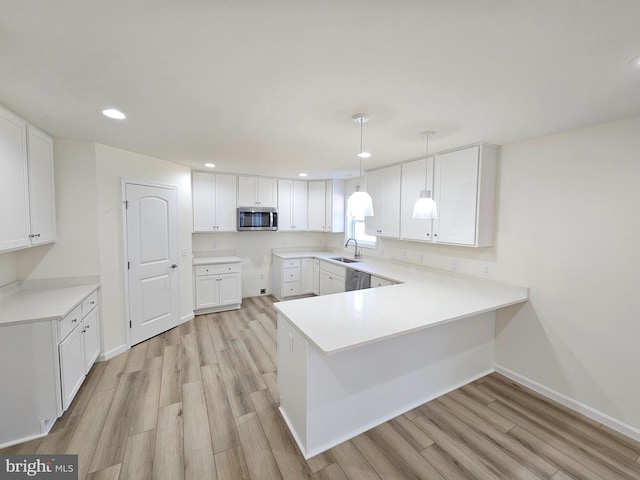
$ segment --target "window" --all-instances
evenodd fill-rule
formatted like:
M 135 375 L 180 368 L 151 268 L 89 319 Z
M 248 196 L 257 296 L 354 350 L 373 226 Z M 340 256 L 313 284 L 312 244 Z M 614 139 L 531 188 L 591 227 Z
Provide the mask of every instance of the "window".
M 364 217 L 356 218 L 358 217 L 351 217 L 347 215 L 347 219 L 346 238 L 355 238 L 360 246 L 373 248 L 377 248 L 377 237 L 368 235 L 365 232 L 365 224 Z

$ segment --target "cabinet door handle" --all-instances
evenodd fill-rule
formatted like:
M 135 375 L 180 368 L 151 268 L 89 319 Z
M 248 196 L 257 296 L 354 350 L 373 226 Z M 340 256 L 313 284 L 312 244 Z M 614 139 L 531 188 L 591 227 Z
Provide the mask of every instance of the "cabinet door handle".
M 78 319 L 76 318 L 75 318 L 70 321 L 73 323 L 77 323 Z
M 95 301 L 91 301 L 90 304 L 91 305 L 95 305 Z
M 176 264 L 172 264 L 171 267 L 173 269 L 177 268 L 179 266 Z

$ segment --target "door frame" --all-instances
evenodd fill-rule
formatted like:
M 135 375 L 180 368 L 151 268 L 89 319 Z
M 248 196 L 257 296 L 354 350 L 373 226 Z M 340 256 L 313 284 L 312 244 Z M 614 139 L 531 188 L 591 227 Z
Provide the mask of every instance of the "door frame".
M 145 181 L 134 181 L 121 178 L 121 223 L 122 231 L 123 253 L 122 262 L 124 278 L 124 292 L 125 308 L 124 323 L 126 334 L 126 345 L 127 349 L 131 349 L 131 328 L 129 325 L 130 320 L 129 317 L 130 307 L 128 265 L 128 247 L 127 224 L 126 185 L 136 185 L 148 187 L 171 189 L 176 191 L 176 200 L 178 203 L 176 217 L 178 232 L 178 238 L 176 255 L 179 263 L 181 258 L 180 253 L 180 230 L 179 191 L 176 185 L 161 184 Z M 179 324 L 184 323 L 179 310 L 178 312 Z M 177 285 L 178 295 L 180 301 L 180 282 L 179 280 Z

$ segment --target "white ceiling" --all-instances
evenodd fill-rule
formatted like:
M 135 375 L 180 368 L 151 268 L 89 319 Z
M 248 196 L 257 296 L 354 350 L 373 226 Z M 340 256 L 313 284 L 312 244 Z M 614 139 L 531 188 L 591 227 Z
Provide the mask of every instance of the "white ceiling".
M 429 129 L 439 132 L 431 141 L 431 152 L 482 141 L 501 145 L 519 140 L 640 114 L 640 71 L 629 67 L 629 61 L 640 54 L 640 3 L 636 0 L 219 0 L 0 0 L 0 102 L 56 137 L 90 140 L 201 168 L 206 161 L 217 163 L 216 170 L 292 177 L 305 170 L 311 178 L 344 177 L 358 172 L 359 126 L 350 119 L 354 113 L 365 112 L 372 118 L 364 127 L 364 147 L 375 155 L 364 163 L 364 169 L 422 156 L 425 146 L 419 132 Z M 108 120 L 97 112 L 107 107 L 117 107 L 129 116 L 125 121 Z

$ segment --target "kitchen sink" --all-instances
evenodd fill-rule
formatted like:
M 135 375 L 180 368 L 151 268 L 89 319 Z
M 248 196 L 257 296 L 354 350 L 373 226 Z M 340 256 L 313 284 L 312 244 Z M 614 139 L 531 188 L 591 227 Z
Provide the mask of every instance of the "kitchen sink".
M 356 260 L 351 258 L 345 257 L 333 257 L 329 259 L 337 261 L 344 263 L 356 263 L 360 261 L 361 260 Z

